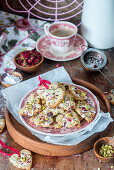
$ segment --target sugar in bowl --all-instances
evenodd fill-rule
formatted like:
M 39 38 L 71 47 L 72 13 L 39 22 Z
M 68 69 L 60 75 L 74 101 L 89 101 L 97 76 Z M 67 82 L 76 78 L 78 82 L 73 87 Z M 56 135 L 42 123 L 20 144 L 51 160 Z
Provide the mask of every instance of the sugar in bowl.
M 23 76 L 19 73 L 14 71 L 9 71 L 5 73 L 1 76 L 0 80 L 1 84 L 4 88 L 6 88 L 12 86 L 19 83 L 23 80 Z

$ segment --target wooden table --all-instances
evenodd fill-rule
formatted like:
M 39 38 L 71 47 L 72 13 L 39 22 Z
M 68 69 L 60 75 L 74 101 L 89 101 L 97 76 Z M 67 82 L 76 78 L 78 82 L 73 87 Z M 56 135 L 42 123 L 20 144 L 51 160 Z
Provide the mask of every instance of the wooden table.
M 96 158 L 94 154 L 93 150 L 91 150 L 84 153 L 77 155 L 70 156 L 64 157 L 49 157 L 36 154 L 33 153 L 33 167 L 34 169 L 45 170 L 75 170 L 89 170 L 93 169 L 96 170 L 99 168 L 108 170 L 108 169 L 113 167 L 113 163 L 100 163 Z M 103 76 L 99 73 L 89 73 L 85 71 L 80 62 L 80 58 L 79 58 L 72 61 L 62 62 L 57 62 L 46 59 L 45 59 L 43 64 L 38 72 L 34 74 L 30 75 L 23 73 L 22 74 L 25 80 L 29 78 L 40 74 L 56 68 L 58 63 L 59 64 L 65 67 L 66 70 L 72 78 L 75 77 L 80 78 L 89 82 L 93 84 L 103 91 L 108 91 L 113 88 L 112 87 Z M 7 130 L 7 128 L 5 128 L 4 132 L 0 135 L 0 139 L 4 141 L 7 145 L 14 147 L 19 150 L 23 148 L 16 143 L 14 141 L 9 134 Z M 0 154 L 0 170 L 8 170 L 12 169 L 9 164 L 8 157 L 5 157 Z M 113 73 L 114 71 L 113 67 L 114 63 L 114 59 L 113 57 L 114 53 L 114 50 L 112 49 L 105 51 L 107 52 L 108 62 L 107 66 Z M 114 127 L 113 123 L 111 123 L 106 131 L 106 136 L 113 136 L 114 134 Z M 113 118 L 114 116 L 114 109 L 111 105 L 111 114 Z M 109 73 L 105 70 L 102 71 L 110 77 Z M 3 102 L 3 100 L 2 99 L 1 107 Z M 2 98 L 1 95 L 0 98 Z
M 33 153 L 33 166 L 32 166 L 34 170 L 84 170 L 100 170 L 98 169 L 105 170 L 110 170 L 114 169 L 114 167 L 113 163 L 100 163 L 96 158 L 94 154 L 93 149 L 91 149 L 91 150 L 81 154 L 77 155 L 70 156 L 64 157 L 49 157 L 40 155 Z M 93 84 L 103 91 L 103 92 L 111 90 L 113 88 L 111 84 L 98 72 L 86 72 L 84 68 L 82 66 L 80 60 L 80 58 L 74 60 L 65 62 L 58 62 L 45 59 L 44 62 L 39 71 L 34 74 L 30 75 L 23 73 L 22 74 L 25 80 L 32 77 L 56 68 L 58 63 L 59 64 L 65 67 L 66 70 L 72 78 L 76 78 L 76 77 L 87 81 Z M 7 130 L 7 127 L 0 136 L 0 138 L 6 145 L 14 147 L 19 150 L 23 148 L 20 146 L 16 143 L 14 141 L 9 134 Z M 106 50 L 106 52 L 108 59 L 107 67 L 111 70 L 110 71 L 114 73 L 114 49 L 109 49 L 111 50 Z M 11 168 L 9 163 L 8 158 L 0 154 L 0 170 L 9 170 L 14 169 L 16 168 Z M 110 123 L 110 124 L 106 130 L 105 135 L 106 136 L 114 136 L 114 127 L 113 123 Z M 1 2 L 1 9 L 7 11 L 11 12 L 6 6 L 3 0 Z M 0 100 L 1 102 L 0 107 L 4 107 L 4 101 L 0 93 Z M 108 72 L 104 69 L 103 71 L 108 77 L 114 81 Z M 114 107 L 111 106 L 111 115 L 114 119 Z M 76 19 L 80 21 L 80 16 Z M 67 0 L 66 0 L 66 4 L 67 2 Z M 10 2 L 13 3 L 13 2 L 14 1 Z M 18 2 L 17 5 L 18 7 Z M 0 89 L 2 88 L 1 86 Z M 1 145 L 0 148 L 1 150 Z

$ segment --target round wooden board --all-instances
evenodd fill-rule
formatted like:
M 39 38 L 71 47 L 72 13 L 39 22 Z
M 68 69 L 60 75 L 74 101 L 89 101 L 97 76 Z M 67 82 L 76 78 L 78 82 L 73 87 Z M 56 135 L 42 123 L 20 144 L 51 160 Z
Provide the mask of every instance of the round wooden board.
M 15 141 L 16 142 L 23 147 L 30 150 L 34 152 L 42 155 L 53 156 L 66 156 L 70 155 L 77 154 L 84 152 L 92 148 L 96 140 L 101 137 L 101 133 L 102 135 L 102 137 L 105 131 L 98 133 L 95 134 L 88 138 L 82 142 L 76 145 L 72 146 L 66 146 L 50 144 L 42 141 L 33 135 L 32 135 L 30 131 L 27 130 L 24 126 L 20 124 L 13 118 L 12 114 L 9 113 L 7 107 L 5 113 L 6 118 L 6 122 L 7 128 L 10 134 Z M 78 84 L 83 86 L 87 88 L 93 92 L 97 97 L 100 103 L 101 109 L 105 112 L 110 112 L 110 105 L 108 101 L 102 92 L 95 86 L 85 81 L 78 79 L 74 78 L 73 81 L 76 84 Z

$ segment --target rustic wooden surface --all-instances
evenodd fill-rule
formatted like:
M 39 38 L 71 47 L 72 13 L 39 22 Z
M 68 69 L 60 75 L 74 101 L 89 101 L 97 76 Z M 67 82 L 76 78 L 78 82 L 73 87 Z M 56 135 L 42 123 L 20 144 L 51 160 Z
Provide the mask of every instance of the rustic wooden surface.
M 96 159 L 93 150 L 93 149 L 89 151 L 81 154 L 80 155 L 76 155 L 64 157 L 49 157 L 36 154 L 33 153 L 33 169 L 36 170 L 36 169 L 43 170 L 92 170 L 96 170 L 101 167 L 101 170 L 107 170 L 111 169 L 114 165 L 111 163 L 101 163 Z M 84 70 L 80 62 L 80 58 L 79 58 L 72 61 L 64 62 L 57 62 L 46 59 L 45 59 L 43 64 L 38 72 L 34 74 L 30 75 L 23 73 L 22 74 L 24 78 L 25 79 L 29 79 L 28 78 L 45 72 L 53 69 L 57 67 L 55 66 L 58 64 L 65 67 L 66 71 L 70 74 L 71 77 L 75 77 L 80 78 L 89 82 L 90 82 L 95 85 L 103 91 L 108 91 L 113 88 L 112 87 L 103 76 L 99 73 L 89 73 Z M 0 135 L 1 140 L 2 140 L 8 145 L 14 147 L 19 150 L 23 148 L 16 143 L 14 141 L 9 134 L 6 128 L 5 128 L 4 132 Z M 11 168 L 8 160 L 8 157 L 5 157 L 0 154 L 0 169 L 3 170 L 12 170 L 16 168 Z M 113 57 L 114 53 L 114 49 L 109 49 L 111 50 L 107 50 L 108 58 L 108 63 L 107 65 L 110 70 L 114 73 L 113 64 L 114 66 L 114 59 Z M 114 125 L 111 123 L 106 134 L 108 136 L 114 136 Z M 114 107 L 111 107 L 111 114 L 114 119 Z M 110 78 L 110 75 L 106 72 L 108 71 L 103 70 L 103 72 L 109 76 Z M 1 103 L 4 103 L 3 99 Z
M 64 157 L 49 157 L 36 154 L 33 153 L 33 170 L 110 170 L 114 169 L 114 164 L 112 163 L 100 163 L 96 158 L 94 154 L 93 149 L 91 149 L 91 150 L 81 154 L 77 155 L 70 156 Z M 111 84 L 109 84 L 105 78 L 98 72 L 86 72 L 82 66 L 80 60 L 80 58 L 79 58 L 72 61 L 62 62 L 50 61 L 52 60 L 45 59 L 39 71 L 34 74 L 29 75 L 25 73 L 22 73 L 24 80 L 56 68 L 58 63 L 59 64 L 65 67 L 66 70 L 72 78 L 75 77 L 85 80 L 93 84 L 103 91 L 103 92 L 111 90 L 113 88 Z M 7 130 L 7 127 L 0 136 L 0 138 L 6 145 L 14 147 L 19 150 L 24 149 L 20 146 L 12 139 Z M 114 73 L 114 49 L 110 49 L 105 51 L 107 55 L 108 59 L 107 67 Z M 15 170 L 15 168 L 12 168 L 9 163 L 8 158 L 0 154 L 0 170 Z M 107 136 L 114 136 L 114 126 L 111 122 L 108 129 L 106 132 Z M 11 13 L 12 11 L 8 9 L 6 5 L 4 0 L 0 0 L 0 9 Z M 0 93 L 0 105 L 1 111 L 0 109 L 0 114 L 2 114 L 2 110 L 4 110 L 5 102 Z M 10 0 L 10 4 L 15 5 L 16 9 L 19 9 L 20 7 L 18 3 L 15 3 L 18 1 L 12 1 Z M 78 23 L 80 19 L 80 14 L 79 16 L 75 18 L 70 20 L 71 21 L 75 23 Z M 103 71 L 114 83 L 114 80 L 107 71 L 107 70 L 103 69 Z M 111 106 L 111 115 L 114 119 L 114 107 Z M 67 0 L 63 3 L 67 3 L 71 1 Z M 2 89 L 1 85 L 0 89 Z M 81 0 L 77 1 L 80 2 Z M 0 148 L 1 150 L 1 145 Z
M 32 151 L 33 152 L 43 155 L 50 156 L 68 156 L 82 153 L 91 149 L 96 141 L 98 139 L 102 136 L 107 135 L 105 130 L 99 133 L 96 133 L 92 135 L 88 138 L 76 145 L 70 146 L 62 146 L 49 144 L 45 142 L 42 141 L 33 135 L 32 135 L 30 131 L 22 125 L 18 123 L 8 111 L 8 110 L 6 107 L 5 113 L 6 123 L 8 131 L 11 136 L 15 141 L 16 142 L 23 147 Z M 107 99 L 103 93 L 95 86 L 94 85 L 80 79 L 76 79 L 76 78 L 72 81 L 76 84 L 78 84 L 83 86 L 87 88 L 93 92 L 96 96 L 100 103 L 101 111 L 102 109 L 105 113 L 110 112 L 110 105 Z M 108 128 L 109 128 L 108 126 L 107 130 L 108 132 Z

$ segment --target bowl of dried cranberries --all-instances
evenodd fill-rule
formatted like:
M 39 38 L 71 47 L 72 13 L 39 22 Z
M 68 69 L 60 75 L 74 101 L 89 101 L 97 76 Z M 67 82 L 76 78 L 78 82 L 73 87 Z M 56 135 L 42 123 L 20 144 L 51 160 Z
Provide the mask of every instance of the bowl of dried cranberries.
M 43 62 L 44 58 L 39 52 L 34 49 L 33 50 L 23 51 L 18 53 L 14 58 L 14 62 L 17 68 L 21 70 L 22 71 L 29 73 L 32 73 L 38 71 L 38 70 L 40 66 Z

